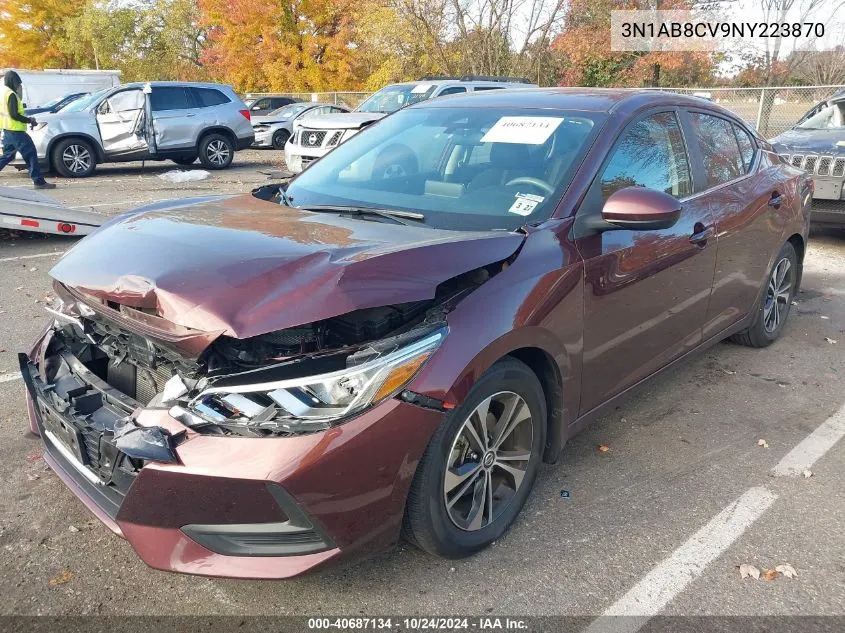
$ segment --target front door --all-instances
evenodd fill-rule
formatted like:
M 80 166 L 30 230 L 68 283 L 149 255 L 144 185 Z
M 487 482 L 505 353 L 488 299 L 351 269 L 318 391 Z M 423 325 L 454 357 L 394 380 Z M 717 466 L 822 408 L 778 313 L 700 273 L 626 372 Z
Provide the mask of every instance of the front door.
M 710 238 L 712 222 L 708 205 L 693 197 L 693 174 L 677 111 L 653 112 L 634 121 L 620 136 L 579 209 L 576 218 L 576 244 L 585 262 L 583 368 L 583 379 L 580 412 L 584 414 L 614 395 L 637 383 L 699 343 L 711 291 L 716 257 L 715 238 Z M 610 230 L 592 234 L 580 228 L 585 217 L 599 216 L 605 200 L 615 191 L 628 186 L 643 186 L 670 194 L 682 201 L 681 217 L 673 227 L 661 230 Z
M 127 160 L 141 158 L 148 154 L 148 146 L 145 127 L 145 98 L 141 89 L 130 89 L 114 93 L 100 104 L 97 109 L 96 118 L 105 154 L 111 160 L 123 159 Z

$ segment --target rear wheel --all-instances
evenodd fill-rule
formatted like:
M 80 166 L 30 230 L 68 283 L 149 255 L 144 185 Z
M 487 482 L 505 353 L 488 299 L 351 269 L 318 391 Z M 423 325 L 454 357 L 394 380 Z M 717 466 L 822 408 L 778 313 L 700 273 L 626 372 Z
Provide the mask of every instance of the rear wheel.
M 463 404 L 449 413 L 433 436 L 420 462 L 409 492 L 403 529 L 407 538 L 429 553 L 450 558 L 464 557 L 489 545 L 504 533 L 516 518 L 528 497 L 540 465 L 546 432 L 546 407 L 542 388 L 535 374 L 523 362 L 508 358 L 497 363 L 480 378 Z
M 202 138 L 199 144 L 199 158 L 205 168 L 215 170 L 224 169 L 230 165 L 233 159 L 235 149 L 232 141 L 227 137 L 218 133 L 211 133 Z
M 286 130 L 280 130 L 275 132 L 272 138 L 272 144 L 274 149 L 279 150 L 283 150 L 286 143 L 290 137 L 290 133 Z
M 91 144 L 83 139 L 66 139 L 58 142 L 51 151 L 51 166 L 59 175 L 70 178 L 76 178 L 87 177 L 94 173 L 96 165 L 95 152 Z
M 778 255 L 767 279 L 763 298 L 756 308 L 754 321 L 747 329 L 732 336 L 731 340 L 737 343 L 753 347 L 764 347 L 769 345 L 779 337 L 784 329 L 796 288 L 798 269 L 798 260 L 795 248 L 788 241 L 782 248 Z

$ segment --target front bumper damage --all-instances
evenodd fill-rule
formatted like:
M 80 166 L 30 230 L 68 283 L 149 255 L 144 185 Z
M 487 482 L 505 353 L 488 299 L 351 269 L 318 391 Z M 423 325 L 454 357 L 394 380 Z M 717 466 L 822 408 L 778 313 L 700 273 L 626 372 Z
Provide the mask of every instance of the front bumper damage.
M 347 422 L 322 432 L 299 436 L 255 438 L 201 434 L 185 426 L 166 409 L 142 405 L 102 381 L 66 350 L 56 353 L 51 326 L 29 355 L 20 355 L 31 427 L 44 441 L 46 463 L 113 533 L 125 538 L 144 562 L 155 569 L 203 575 L 245 578 L 288 578 L 338 560 L 353 559 L 390 547 L 398 539 L 407 491 L 420 456 L 443 413 L 394 399 L 387 400 Z M 54 380 L 45 380 L 48 368 Z

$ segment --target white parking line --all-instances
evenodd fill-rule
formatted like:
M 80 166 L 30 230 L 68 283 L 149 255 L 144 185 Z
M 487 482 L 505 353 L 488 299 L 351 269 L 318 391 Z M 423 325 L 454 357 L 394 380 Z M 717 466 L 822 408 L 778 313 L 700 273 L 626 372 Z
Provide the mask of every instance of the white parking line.
M 9 382 L 15 380 L 23 378 L 20 373 L 14 374 L 0 374 L 0 383 Z
M 707 565 L 717 558 L 755 521 L 776 501 L 777 495 L 761 485 L 750 489 L 722 511 L 646 575 L 623 596 L 604 611 L 602 615 L 590 624 L 584 633 L 635 633 L 652 617 L 660 612 L 694 580 L 702 574 Z M 840 409 L 785 455 L 772 471 L 773 475 L 796 475 L 813 465 L 845 435 L 845 404 Z
M 63 255 L 65 251 L 53 251 L 53 252 L 19 256 L 3 258 L 0 258 L 0 263 L 17 261 L 38 258 L 58 256 Z
M 778 464 L 773 468 L 772 473 L 776 476 L 790 476 L 800 475 L 809 468 L 845 435 L 845 404 L 838 411 L 784 456 Z
M 616 633 L 633 633 L 643 626 L 649 618 L 657 614 L 692 581 L 702 574 L 707 565 L 720 555 L 757 519 L 774 503 L 778 496 L 764 487 L 756 487 L 750 489 L 722 511 L 644 577 L 621 598 L 612 605 L 586 629 L 587 633 L 611 632 Z M 612 616 L 639 616 L 619 618 Z

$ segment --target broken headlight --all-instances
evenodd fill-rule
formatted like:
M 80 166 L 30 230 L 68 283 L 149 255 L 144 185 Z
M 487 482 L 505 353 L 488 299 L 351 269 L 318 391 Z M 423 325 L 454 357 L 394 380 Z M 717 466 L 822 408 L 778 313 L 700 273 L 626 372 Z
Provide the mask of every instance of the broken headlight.
M 352 415 L 391 397 L 408 384 L 444 339 L 446 330 L 440 329 L 410 343 L 381 349 L 372 346 L 348 357 L 346 369 L 323 374 L 270 382 L 216 387 L 212 386 L 204 390 L 186 405 L 190 412 L 209 422 L 235 430 L 239 427 L 246 431 L 271 431 L 297 433 L 317 431 L 327 428 Z

